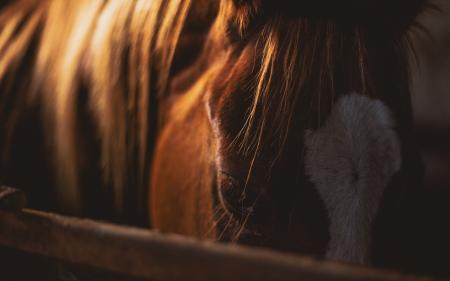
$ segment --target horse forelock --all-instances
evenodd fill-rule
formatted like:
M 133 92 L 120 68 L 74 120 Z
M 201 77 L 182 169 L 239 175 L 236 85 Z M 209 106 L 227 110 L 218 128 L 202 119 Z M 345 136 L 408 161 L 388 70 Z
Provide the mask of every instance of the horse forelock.
M 246 154 L 255 152 L 255 148 L 259 147 L 267 131 L 276 128 L 282 144 L 286 139 L 288 130 L 295 111 L 297 102 L 308 87 L 319 90 L 315 94 L 319 95 L 326 92 L 330 96 L 334 95 L 334 86 L 335 66 L 339 49 L 339 32 L 337 28 L 332 22 L 322 21 L 314 23 L 302 18 L 286 21 L 281 15 L 269 19 L 256 31 L 252 34 L 255 51 L 257 58 L 248 58 L 247 64 L 253 62 L 255 75 L 250 77 L 253 81 L 249 94 L 253 100 L 245 123 L 240 135 L 237 139 L 241 150 Z M 354 30 L 355 44 L 359 44 L 361 48 L 356 49 L 354 61 L 364 62 L 364 47 L 357 28 Z M 361 85 L 366 84 L 364 69 L 360 69 Z M 217 27 L 216 32 L 212 31 L 213 34 L 224 34 L 222 26 Z
M 253 62 L 256 75 L 252 77 L 253 87 L 249 93 L 253 101 L 239 139 L 240 149 L 246 154 L 251 153 L 258 149 L 263 141 L 265 132 L 274 128 L 281 144 L 285 142 L 287 135 L 297 104 L 303 97 L 317 99 L 314 101 L 308 100 L 314 107 L 310 112 L 319 112 L 317 118 L 322 120 L 320 112 L 330 110 L 336 95 L 341 94 L 343 89 L 336 85 L 337 76 L 354 77 L 345 90 L 348 92 L 355 91 L 363 95 L 376 96 L 378 90 L 373 79 L 374 74 L 371 70 L 371 57 L 369 45 L 389 46 L 399 57 L 399 69 L 407 69 L 408 52 L 413 50 L 410 43 L 410 35 L 419 24 L 415 20 L 407 22 L 409 28 L 401 34 L 383 37 L 381 30 L 375 30 L 363 24 L 340 22 L 334 19 L 299 17 L 288 17 L 279 13 L 266 15 L 262 9 L 262 1 L 241 1 L 221 0 L 217 19 L 210 33 L 210 38 L 214 38 L 216 45 L 227 46 L 230 25 L 237 29 L 241 37 L 241 42 L 232 42 L 231 46 L 239 49 L 241 44 L 247 45 L 253 41 L 258 57 Z M 414 19 L 426 6 L 418 4 L 410 17 Z M 344 53 L 353 48 L 353 53 Z M 428 1 L 416 1 L 424 4 Z M 343 61 L 343 55 L 347 61 Z M 348 72 L 346 76 L 343 72 Z

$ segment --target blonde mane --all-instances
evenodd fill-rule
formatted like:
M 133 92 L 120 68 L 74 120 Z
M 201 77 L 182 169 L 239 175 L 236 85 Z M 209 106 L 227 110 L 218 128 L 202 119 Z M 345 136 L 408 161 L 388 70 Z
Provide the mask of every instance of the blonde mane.
M 120 211 L 123 207 L 123 193 L 128 175 L 126 173 L 129 164 L 139 167 L 137 172 L 138 184 L 142 185 L 148 145 L 148 117 L 150 89 L 165 89 L 178 39 L 191 4 L 190 0 L 167 1 L 163 0 L 118 1 L 96 0 L 63 1 L 55 0 L 20 0 L 0 11 L 0 81 L 8 79 L 18 65 L 27 64 L 34 67 L 30 70 L 33 82 L 27 92 L 15 98 L 42 103 L 45 108 L 46 127 L 51 133 L 50 142 L 55 145 L 56 165 L 64 190 L 60 190 L 60 199 L 65 207 L 75 212 L 79 211 L 80 199 L 78 178 L 79 174 L 77 140 L 77 103 L 80 93 L 79 88 L 88 86 L 88 103 L 95 119 L 101 145 L 101 161 L 104 181 L 114 186 L 116 208 Z M 38 40 L 36 60 L 32 62 L 24 61 L 24 54 L 30 51 L 31 41 Z M 158 69 L 158 85 L 151 85 L 151 69 Z M 6 99 L 6 95 L 19 95 L 4 91 L 0 100 Z M 139 153 L 133 152 L 136 146 Z

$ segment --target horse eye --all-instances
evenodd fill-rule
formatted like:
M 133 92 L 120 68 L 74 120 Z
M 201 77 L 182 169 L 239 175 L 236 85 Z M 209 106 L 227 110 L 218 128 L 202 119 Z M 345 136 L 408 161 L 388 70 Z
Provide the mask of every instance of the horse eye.
M 225 210 L 232 215 L 236 217 L 242 217 L 248 213 L 252 206 L 249 204 L 244 192 L 244 187 L 241 182 L 227 172 L 220 172 L 219 176 L 218 193 L 218 198 L 220 203 Z

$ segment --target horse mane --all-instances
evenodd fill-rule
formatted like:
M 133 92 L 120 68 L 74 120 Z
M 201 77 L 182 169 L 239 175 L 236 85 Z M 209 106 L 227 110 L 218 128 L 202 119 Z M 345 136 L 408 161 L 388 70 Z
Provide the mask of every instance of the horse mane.
M 16 95 L 15 99 L 42 103 L 51 142 L 54 146 L 59 179 L 64 187 L 60 192 L 60 199 L 69 209 L 78 210 L 80 201 L 79 186 L 79 150 L 77 146 L 80 128 L 77 122 L 78 100 L 82 94 L 87 95 L 88 105 L 99 133 L 98 137 L 101 145 L 101 163 L 104 181 L 114 186 L 115 205 L 119 211 L 123 209 L 123 192 L 128 183 L 130 166 L 137 167 L 137 185 L 145 189 L 145 176 L 148 170 L 149 114 L 152 96 L 163 94 L 166 90 L 169 82 L 175 53 L 189 14 L 195 9 L 218 9 L 213 5 L 208 5 L 209 1 L 177 0 L 139 0 L 133 1 L 83 0 L 71 1 L 49 0 L 19 0 L 3 8 L 0 13 L 0 83 L 14 77 L 17 84 L 21 74 L 15 71 L 19 65 L 29 64 L 33 83 L 21 94 L 5 92 L 0 97 L 1 103 L 9 95 Z M 282 15 L 274 15 L 263 19 L 255 29 L 251 29 L 252 19 L 259 17 L 259 5 L 237 7 L 231 0 L 221 0 L 218 14 L 209 34 L 205 49 L 213 53 L 224 40 L 230 20 L 236 25 L 241 37 L 248 36 L 258 37 L 256 48 L 262 51 L 262 63 L 257 65 L 257 72 L 252 95 L 252 104 L 242 134 L 244 141 L 243 149 L 248 152 L 258 150 L 267 131 L 276 127 L 283 143 L 286 139 L 300 93 L 306 94 L 313 87 L 318 90 L 316 96 L 335 94 L 336 59 L 340 54 L 344 31 L 332 20 L 296 18 L 284 19 Z M 350 63 L 355 63 L 359 81 L 357 90 L 364 94 L 370 94 L 370 77 L 365 68 L 367 55 L 363 27 L 355 26 L 350 31 L 351 42 L 356 48 Z M 35 59 L 31 64 L 24 59 L 24 54 L 30 51 L 33 41 L 37 42 Z M 274 106 L 275 92 L 281 99 Z
M 114 186 L 115 206 L 120 211 L 123 207 L 123 192 L 127 182 L 129 166 L 137 167 L 138 183 L 144 191 L 144 178 L 147 161 L 150 96 L 152 92 L 165 90 L 178 40 L 191 5 L 191 0 L 118 1 L 96 0 L 64 1 L 54 0 L 19 0 L 0 10 L 0 82 L 13 79 L 20 84 L 20 74 L 13 71 L 23 64 L 30 65 L 31 85 L 20 93 L 8 93 L 2 89 L 1 102 L 6 101 L 6 95 L 15 95 L 14 99 L 23 99 L 28 102 L 40 102 L 44 108 L 44 119 L 50 136 L 49 141 L 55 148 L 55 165 L 59 173 L 58 177 L 64 189 L 60 191 L 60 198 L 67 209 L 78 213 L 80 207 L 79 178 L 79 128 L 77 123 L 78 101 L 81 95 L 88 93 L 88 105 L 99 133 L 98 137 L 101 144 L 101 163 L 104 181 Z M 26 61 L 24 54 L 31 51 L 33 41 L 37 41 L 35 61 Z M 158 81 L 152 81 L 153 69 L 157 70 Z

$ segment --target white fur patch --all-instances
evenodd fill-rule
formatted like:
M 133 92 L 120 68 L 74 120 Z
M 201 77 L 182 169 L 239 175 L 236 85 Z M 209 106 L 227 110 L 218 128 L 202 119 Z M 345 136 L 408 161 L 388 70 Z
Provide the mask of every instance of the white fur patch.
M 355 94 L 351 94 L 343 97 L 337 102 L 324 126 L 314 131 L 307 131 L 305 136 L 306 154 L 305 165 L 306 173 L 318 191 L 326 206 L 330 222 L 330 241 L 327 253 L 327 258 L 356 263 L 369 263 L 372 225 L 377 212 L 383 193 L 394 174 L 400 170 L 401 164 L 401 146 L 394 129 L 394 122 L 391 111 L 380 101 Z

